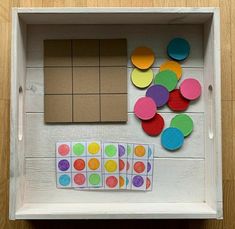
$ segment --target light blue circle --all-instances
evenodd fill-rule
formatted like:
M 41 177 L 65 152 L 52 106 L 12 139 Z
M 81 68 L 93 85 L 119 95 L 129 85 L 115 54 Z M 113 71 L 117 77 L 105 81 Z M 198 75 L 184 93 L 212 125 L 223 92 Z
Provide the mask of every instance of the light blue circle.
M 161 137 L 161 143 L 164 148 L 168 150 L 173 151 L 178 149 L 183 145 L 184 141 L 184 136 L 182 132 L 177 128 L 172 127 L 168 127 L 170 128 L 165 129 L 162 134 Z
M 152 150 L 149 146 L 148 148 L 148 157 L 151 157 L 152 154 Z
M 60 185 L 64 186 L 68 186 L 70 184 L 70 180 L 71 180 L 69 176 L 66 174 L 64 174 L 59 177 L 59 181 Z
M 129 180 L 126 176 L 126 185 L 128 185 L 129 184 Z
M 186 59 L 188 56 L 190 52 L 190 47 L 189 42 L 182 38 L 175 38 L 171 40 L 167 47 L 167 52 L 169 57 L 175 60 L 181 61 Z

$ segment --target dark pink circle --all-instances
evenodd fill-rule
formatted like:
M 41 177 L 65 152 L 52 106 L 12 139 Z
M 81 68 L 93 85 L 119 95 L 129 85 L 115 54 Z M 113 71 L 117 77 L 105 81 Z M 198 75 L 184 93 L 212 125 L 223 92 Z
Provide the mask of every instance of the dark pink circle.
M 192 78 L 188 78 L 183 81 L 180 86 L 180 91 L 183 97 L 189 100 L 194 100 L 200 97 L 201 93 L 201 85 L 198 80 Z

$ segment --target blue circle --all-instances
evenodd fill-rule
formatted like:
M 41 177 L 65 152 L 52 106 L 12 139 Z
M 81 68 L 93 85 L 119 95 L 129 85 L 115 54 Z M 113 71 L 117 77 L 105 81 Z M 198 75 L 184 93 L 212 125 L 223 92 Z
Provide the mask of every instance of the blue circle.
M 70 183 L 70 177 L 66 174 L 64 174 L 59 177 L 59 181 L 60 185 L 64 186 L 68 186 Z
M 184 136 L 182 132 L 177 128 L 172 127 L 168 127 L 170 128 L 165 129 L 162 134 L 161 137 L 161 143 L 164 148 L 168 150 L 173 151 L 178 149 L 183 145 L 184 141 Z
M 152 154 L 152 150 L 149 146 L 148 148 L 148 157 L 151 157 Z
M 167 52 L 169 57 L 175 60 L 181 61 L 186 59 L 188 56 L 190 52 L 190 47 L 189 42 L 182 38 L 173 38 L 175 39 L 171 40 L 167 47 Z

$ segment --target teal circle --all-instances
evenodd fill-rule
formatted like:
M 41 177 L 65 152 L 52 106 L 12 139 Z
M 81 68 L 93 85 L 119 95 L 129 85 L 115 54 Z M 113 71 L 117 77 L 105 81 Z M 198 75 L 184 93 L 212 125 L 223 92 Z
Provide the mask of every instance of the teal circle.
M 59 178 L 59 182 L 61 186 L 68 186 L 70 184 L 70 180 L 71 180 L 69 175 L 65 174 L 61 175 Z
M 82 155 L 83 154 L 85 150 L 85 146 L 81 143 L 77 143 L 73 145 L 73 153 L 78 156 Z
M 152 154 L 152 150 L 149 146 L 148 148 L 148 157 L 151 157 Z
M 129 180 L 126 176 L 126 185 L 128 185 L 129 184 Z
M 178 79 L 176 73 L 170 70 L 166 70 L 162 71 L 156 74 L 154 79 L 154 83 L 157 85 L 161 85 L 165 87 L 169 92 L 175 89 L 178 82 Z
M 105 154 L 109 157 L 114 157 L 117 153 L 117 147 L 115 145 L 109 144 L 111 145 L 107 145 L 105 148 Z

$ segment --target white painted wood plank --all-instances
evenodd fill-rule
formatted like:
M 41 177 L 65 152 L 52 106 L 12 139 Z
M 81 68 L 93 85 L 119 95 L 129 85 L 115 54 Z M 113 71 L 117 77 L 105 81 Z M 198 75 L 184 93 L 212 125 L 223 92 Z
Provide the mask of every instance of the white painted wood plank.
M 152 48 L 156 56 L 156 60 L 154 64 L 154 68 L 158 66 L 167 59 L 168 59 L 166 49 L 170 40 L 175 37 L 183 37 L 188 40 L 191 46 L 190 56 L 186 61 L 182 62 L 182 66 L 189 67 L 203 67 L 203 29 L 202 25 L 28 25 L 27 60 L 27 67 L 43 67 L 43 39 L 74 39 L 85 38 L 98 39 L 107 38 L 126 38 L 128 43 L 128 66 L 131 66 L 130 59 L 130 55 L 135 48 L 143 45 Z
M 42 159 L 36 158 L 38 159 L 27 158 L 26 163 L 25 172 L 26 176 L 25 203 L 104 203 L 156 203 L 160 202 L 164 203 L 177 202 L 175 203 L 192 202 L 204 202 L 204 159 L 155 159 L 154 166 L 154 182 L 153 191 L 149 192 L 135 192 L 125 191 L 121 192 L 92 191 L 86 191 L 58 189 L 56 188 L 55 167 L 55 159 L 47 158 Z
M 182 148 L 176 152 L 172 153 L 163 149 L 160 142 L 160 136 L 156 137 L 151 137 L 145 134 L 141 126 L 140 120 L 136 118 L 134 114 L 129 114 L 127 124 L 73 124 L 69 125 L 53 124 L 54 125 L 44 124 L 44 117 L 43 113 L 28 113 L 26 116 L 27 123 L 26 124 L 26 148 L 25 157 L 55 157 L 55 143 L 58 141 L 75 141 L 79 139 L 98 139 L 106 141 L 114 141 L 150 143 L 155 144 L 155 157 L 175 157 L 198 158 L 204 158 L 204 118 L 203 114 L 197 113 L 189 113 L 194 122 L 194 130 L 190 136 L 184 140 L 185 142 Z M 165 120 L 165 127 L 169 127 L 170 121 L 174 116 L 176 114 L 170 113 L 164 113 L 163 116 Z

